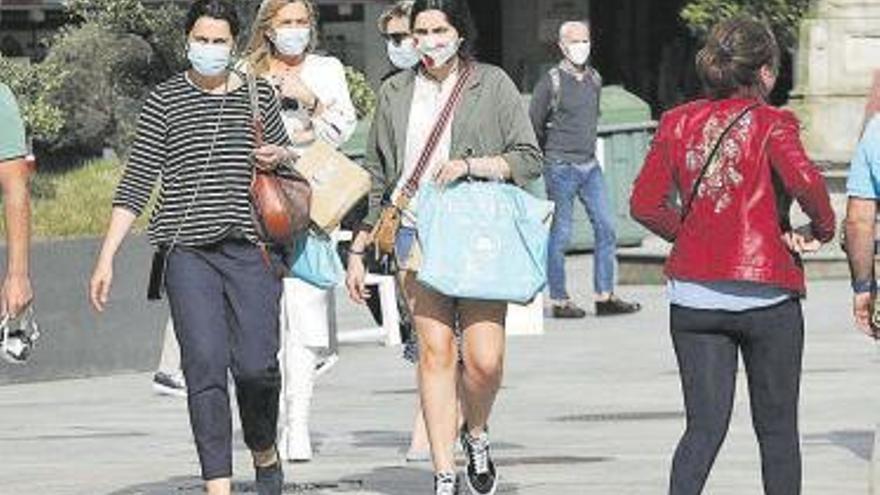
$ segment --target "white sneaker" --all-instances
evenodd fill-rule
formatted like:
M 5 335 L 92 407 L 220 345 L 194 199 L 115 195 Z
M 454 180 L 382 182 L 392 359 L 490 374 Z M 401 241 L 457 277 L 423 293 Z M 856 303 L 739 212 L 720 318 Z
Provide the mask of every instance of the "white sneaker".
M 427 462 L 431 461 L 432 457 L 430 450 L 423 450 L 409 449 L 405 456 L 405 461 L 409 463 L 418 463 Z
M 284 429 L 280 434 L 278 444 L 279 455 L 282 460 L 289 462 L 307 462 L 311 461 L 313 454 L 310 440 L 307 428 L 294 425 L 293 427 Z
M 434 491 L 435 495 L 459 495 L 459 483 L 458 476 L 454 473 L 437 473 L 434 478 Z

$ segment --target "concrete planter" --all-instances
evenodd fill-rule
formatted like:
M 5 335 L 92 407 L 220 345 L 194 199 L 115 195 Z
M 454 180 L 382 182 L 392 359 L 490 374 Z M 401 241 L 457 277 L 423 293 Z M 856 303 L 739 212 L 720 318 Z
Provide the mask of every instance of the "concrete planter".
M 88 304 L 87 287 L 101 239 L 85 239 L 35 242 L 32 248 L 31 269 L 36 299 L 36 312 L 42 335 L 30 362 L 23 366 L 12 366 L 0 361 L 0 384 L 93 376 L 124 372 L 149 371 L 156 366 L 161 346 L 162 332 L 168 312 L 166 302 L 151 303 L 146 300 L 146 287 L 152 251 L 144 235 L 129 238 L 117 255 L 110 303 L 104 314 L 98 316 Z M 5 247 L 0 258 L 5 260 Z

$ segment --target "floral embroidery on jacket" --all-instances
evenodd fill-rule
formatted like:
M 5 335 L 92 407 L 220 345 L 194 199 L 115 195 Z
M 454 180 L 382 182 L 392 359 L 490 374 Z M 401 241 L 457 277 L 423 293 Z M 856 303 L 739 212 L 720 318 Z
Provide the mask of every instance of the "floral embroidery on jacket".
M 707 170 L 697 192 L 697 199 L 708 198 L 714 203 L 714 212 L 718 214 L 731 204 L 734 190 L 741 185 L 744 179 L 737 167 L 747 141 L 752 119 L 750 112 L 742 118 L 727 135 Z M 737 116 L 739 112 L 725 117 L 712 116 L 705 125 L 700 139 L 688 145 L 686 153 L 686 167 L 690 171 L 698 174 L 722 133 Z

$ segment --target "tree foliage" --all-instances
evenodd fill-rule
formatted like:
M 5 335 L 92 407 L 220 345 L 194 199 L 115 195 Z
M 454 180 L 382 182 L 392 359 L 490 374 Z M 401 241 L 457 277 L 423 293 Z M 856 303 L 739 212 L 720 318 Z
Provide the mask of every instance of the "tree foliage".
M 152 54 L 150 47 L 142 38 L 133 35 L 111 31 L 98 24 L 87 23 L 80 26 L 65 29 L 59 34 L 44 63 L 66 67 L 66 76 L 61 84 L 50 96 L 51 101 L 63 110 L 66 116 L 63 131 L 53 144 L 58 148 L 73 148 L 99 150 L 109 145 L 119 152 L 123 152 L 131 140 L 137 108 L 146 91 L 144 80 L 152 79 L 150 62 Z
M 349 66 L 345 66 L 345 71 L 347 82 L 353 105 L 355 107 L 358 119 L 362 119 L 372 115 L 376 105 L 376 96 L 367 79 L 364 74 Z
M 125 35 L 137 38 L 148 46 L 152 53 L 149 61 L 153 79 L 160 81 L 181 70 L 185 67 L 183 26 L 184 12 L 176 2 L 156 2 L 148 8 L 142 0 L 69 0 L 66 7 L 71 16 L 83 20 L 81 27 L 96 26 L 117 35 Z M 73 30 L 66 30 L 68 34 Z
M 10 87 L 19 104 L 23 119 L 31 135 L 37 139 L 44 140 L 51 140 L 56 138 L 64 125 L 65 117 L 62 109 L 50 101 L 50 97 L 63 83 L 65 72 L 58 64 L 33 64 L 7 59 L 0 56 L 0 81 Z
M 739 15 L 749 15 L 762 20 L 768 23 L 778 38 L 783 49 L 793 49 L 797 42 L 799 28 L 801 21 L 809 10 L 810 0 L 691 0 L 686 4 L 681 13 L 681 17 L 695 34 L 700 37 L 705 36 L 714 24 L 722 20 Z
M 74 22 L 63 28 L 51 39 L 47 58 L 39 64 L 16 64 L 0 59 L 0 81 L 6 81 L 21 99 L 25 117 L 34 136 L 56 150 L 96 153 L 110 145 L 120 157 L 126 155 L 135 132 L 138 110 L 152 87 L 187 68 L 184 29 L 185 12 L 177 2 L 145 2 L 141 0 L 68 0 L 65 5 Z M 370 115 L 375 105 L 375 96 L 363 74 L 347 67 L 346 74 L 359 117 Z M 252 25 L 261 0 L 242 0 L 238 3 L 244 27 Z M 246 29 L 241 34 L 241 46 L 245 43 L 249 34 Z

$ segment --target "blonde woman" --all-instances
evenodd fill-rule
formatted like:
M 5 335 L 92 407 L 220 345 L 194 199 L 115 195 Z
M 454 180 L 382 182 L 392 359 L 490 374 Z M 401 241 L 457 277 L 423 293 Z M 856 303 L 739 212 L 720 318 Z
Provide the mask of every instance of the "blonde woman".
M 283 120 L 296 154 L 316 140 L 321 140 L 338 147 L 350 138 L 357 122 L 342 63 L 337 58 L 313 54 L 318 39 L 317 8 L 310 0 L 265 0 L 261 6 L 247 51 L 247 70 L 272 84 L 281 103 Z M 319 350 L 329 347 L 329 325 L 326 308 L 330 293 L 292 278 L 285 278 L 282 317 L 282 369 L 283 381 L 279 435 L 279 450 L 282 458 L 289 461 L 309 461 L 312 455 L 308 426 L 309 411 Z

